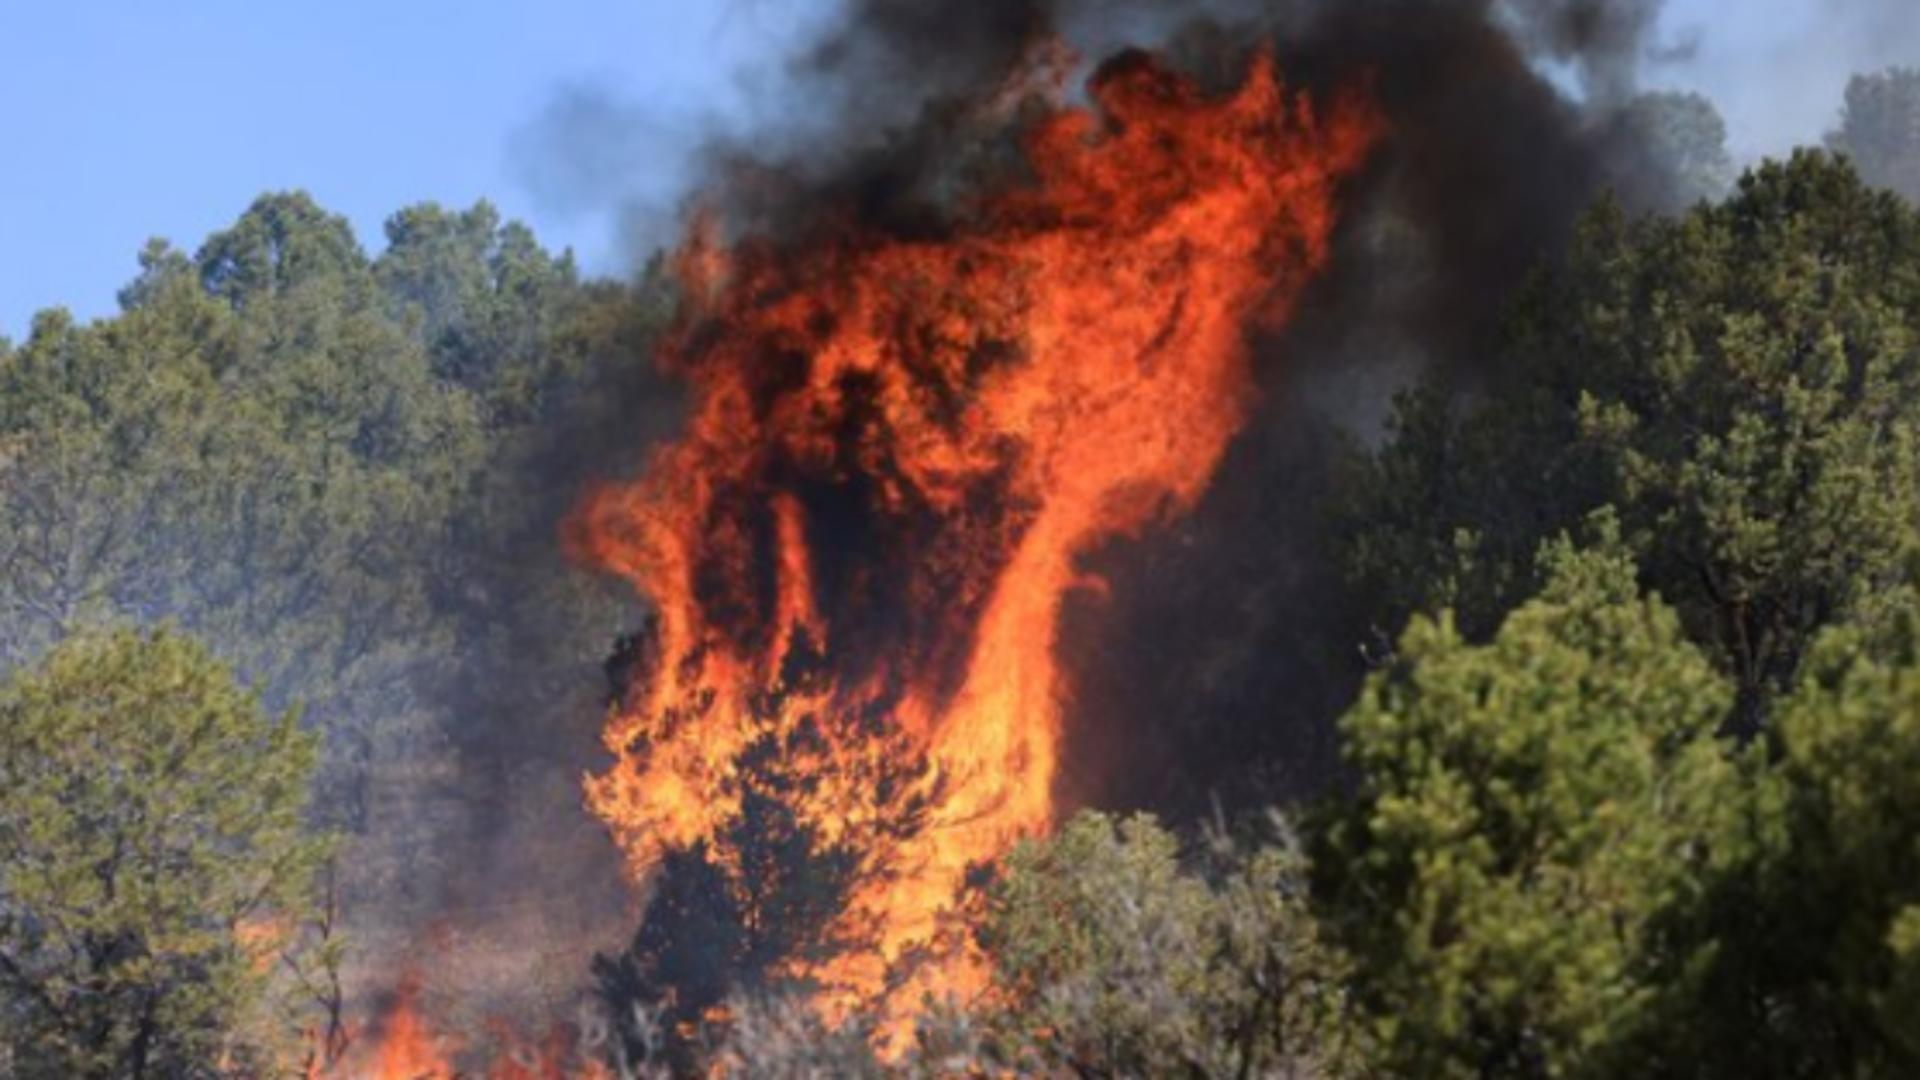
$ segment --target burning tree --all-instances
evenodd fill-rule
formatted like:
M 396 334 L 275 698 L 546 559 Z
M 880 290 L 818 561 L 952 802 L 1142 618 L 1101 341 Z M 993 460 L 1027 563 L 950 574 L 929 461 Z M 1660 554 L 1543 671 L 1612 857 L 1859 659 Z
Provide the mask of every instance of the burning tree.
M 589 782 L 589 803 L 610 825 L 635 878 L 657 882 L 651 911 L 632 952 L 603 969 L 610 985 L 692 1017 L 730 985 L 776 977 L 810 985 L 829 1016 L 879 1001 L 896 1032 L 923 994 L 968 996 L 985 987 L 985 970 L 967 949 L 937 950 L 945 911 L 972 867 L 1051 825 L 1068 687 L 1054 657 L 1058 617 L 1070 590 L 1101 587 L 1078 564 L 1089 549 L 1182 512 L 1197 500 L 1252 402 L 1248 328 L 1285 317 L 1298 292 L 1327 258 L 1339 182 L 1363 161 L 1379 122 L 1358 96 L 1319 109 L 1284 92 L 1270 58 L 1258 57 L 1238 89 L 1217 97 L 1137 51 L 1104 63 L 1087 85 L 1093 108 L 1025 108 L 1023 181 L 942 207 L 942 227 L 903 233 L 844 208 L 787 238 L 723 236 L 719 217 L 704 218 L 678 256 L 686 308 L 660 359 L 693 390 L 689 423 L 636 482 L 602 487 L 572 520 L 570 544 L 583 559 L 625 577 L 654 604 L 659 619 L 605 732 L 615 765 Z
M 824 656 L 802 641 L 795 643 L 779 680 L 748 702 L 754 732 L 735 757 L 723 790 L 734 809 L 713 833 L 662 857 L 640 929 L 625 954 L 601 958 L 595 967 L 629 1061 L 664 1061 L 682 1072 L 693 1068 L 692 1051 L 736 993 L 814 993 L 828 989 L 819 977 L 836 959 L 877 948 L 876 927 L 844 916 L 854 895 L 888 874 L 871 856 L 911 835 L 924 824 L 926 758 L 887 733 L 880 711 L 854 717 L 824 715 L 792 703 L 818 699 L 822 680 L 830 676 Z M 822 764 L 833 745 L 824 726 L 838 720 L 861 724 L 868 738 L 899 751 L 899 758 L 876 757 L 877 772 L 862 779 L 873 796 L 862 819 L 832 836 L 802 811 L 822 794 Z M 608 670 L 619 686 L 639 677 L 658 659 L 657 623 L 625 643 Z M 712 708 L 713 699 L 706 696 L 689 707 Z

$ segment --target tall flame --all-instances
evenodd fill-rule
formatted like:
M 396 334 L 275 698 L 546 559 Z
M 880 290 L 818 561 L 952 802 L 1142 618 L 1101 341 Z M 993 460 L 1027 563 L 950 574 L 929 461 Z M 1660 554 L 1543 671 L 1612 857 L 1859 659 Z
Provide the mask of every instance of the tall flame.
M 752 237 L 724 246 L 709 223 L 694 230 L 680 257 L 687 309 L 660 356 L 693 390 L 684 434 L 656 452 L 640 480 L 598 489 L 570 522 L 569 539 L 578 556 L 627 578 L 657 609 L 657 634 L 648 663 L 604 732 L 616 763 L 586 783 L 589 806 L 608 823 L 638 878 L 671 850 L 699 843 L 729 859 L 723 825 L 743 807 L 742 755 L 770 734 L 807 783 L 788 793 L 802 822 L 825 842 L 855 846 L 863 873 L 839 924 L 874 947 L 809 967 L 831 1005 L 980 986 L 978 961 L 953 953 L 900 988 L 888 969 L 932 940 L 968 869 L 1052 824 L 1067 687 L 1054 649 L 1063 599 L 1086 580 L 1075 560 L 1094 546 L 1191 508 L 1245 418 L 1253 395 L 1248 329 L 1281 318 L 1327 257 L 1339 181 L 1362 162 L 1380 124 L 1357 94 L 1319 110 L 1284 92 L 1269 57 L 1259 56 L 1236 92 L 1213 98 L 1142 53 L 1110 60 L 1088 83 L 1092 108 L 1056 107 L 1027 130 L 1023 182 L 963 206 L 940 236 L 903 236 L 845 220 L 802 249 Z

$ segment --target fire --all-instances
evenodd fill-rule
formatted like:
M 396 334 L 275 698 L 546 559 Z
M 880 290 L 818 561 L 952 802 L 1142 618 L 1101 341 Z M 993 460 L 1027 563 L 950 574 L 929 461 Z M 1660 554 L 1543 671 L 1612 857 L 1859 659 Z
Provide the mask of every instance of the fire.
M 455 1073 L 447 1063 L 443 1047 L 424 1021 L 409 994 L 386 1018 L 383 1035 L 373 1058 L 371 1074 L 379 1080 L 451 1080 Z
M 363 1045 L 355 1046 L 342 1061 L 312 1068 L 312 1080 L 550 1080 L 611 1080 L 611 1073 L 597 1061 L 583 1055 L 576 1033 L 557 1026 L 538 1044 L 522 1040 L 508 1026 L 496 1024 L 495 1051 L 480 1071 L 460 1070 L 454 1061 L 461 1051 L 459 1043 L 436 1034 L 418 1006 L 419 984 L 410 977 L 402 984 L 398 997 L 369 1032 Z
M 691 414 L 681 438 L 656 451 L 641 479 L 598 489 L 569 523 L 576 554 L 631 581 L 657 611 L 650 658 L 604 732 L 616 763 L 587 782 L 588 803 L 610 826 L 638 880 L 669 851 L 703 843 L 722 864 L 741 869 L 724 829 L 753 785 L 742 758 L 770 738 L 804 782 L 782 792 L 820 843 L 856 849 L 861 871 L 836 930 L 872 947 L 797 965 L 830 1009 L 883 999 L 896 1019 L 925 992 L 971 994 L 984 983 L 978 959 L 959 950 L 899 981 L 903 961 L 941 938 L 942 916 L 971 868 L 1051 825 L 1068 688 L 1054 649 L 1063 600 L 1088 581 L 1075 562 L 1085 551 L 1188 510 L 1200 496 L 1253 401 L 1248 329 L 1281 319 L 1328 255 L 1340 181 L 1361 163 L 1381 124 L 1358 94 L 1319 108 L 1284 91 L 1270 57 L 1257 57 L 1237 91 L 1213 97 L 1139 52 L 1106 63 L 1088 83 L 1091 108 L 1055 106 L 1024 135 L 1028 178 L 959 206 L 941 234 L 901 236 L 845 218 L 799 246 L 751 236 L 723 244 L 711 220 L 695 228 L 679 259 L 688 301 L 660 361 L 691 386 Z
M 313 1080 L 453 1080 L 458 1075 L 450 1059 L 456 1049 L 435 1034 L 418 1009 L 419 982 L 410 974 L 402 983 L 393 1004 L 379 1017 L 364 1046 L 358 1046 L 342 1061 L 329 1063 L 321 1047 L 314 1046 L 314 1067 L 309 1071 Z

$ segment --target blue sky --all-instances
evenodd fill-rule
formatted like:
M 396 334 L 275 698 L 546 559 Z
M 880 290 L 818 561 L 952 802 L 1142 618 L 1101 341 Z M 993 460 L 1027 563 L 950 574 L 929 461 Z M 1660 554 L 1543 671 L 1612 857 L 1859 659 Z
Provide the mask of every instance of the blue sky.
M 743 82 L 771 70 L 820 0 L 387 0 L 176 0 L 0 0 L 0 334 L 20 337 L 38 308 L 63 303 L 85 318 L 109 313 L 145 238 L 159 234 L 190 250 L 266 190 L 307 188 L 327 207 L 350 216 L 364 243 L 377 248 L 381 220 L 404 204 L 430 199 L 462 207 L 483 196 L 530 223 L 549 244 L 574 246 L 590 268 L 617 272 L 629 243 L 620 240 L 609 208 L 626 196 L 669 202 L 694 131 L 739 109 Z M 1848 63 L 1896 61 L 1920 36 L 1831 18 L 1832 8 L 1861 0 L 1670 0 L 1669 30 L 1704 29 L 1704 45 L 1690 65 L 1652 73 L 1654 81 L 1701 87 L 1719 100 L 1731 123 L 1736 149 L 1751 155 L 1814 135 L 1833 116 Z M 526 134 L 561 101 L 645 103 L 602 110 L 601 120 L 618 132 L 618 151 L 586 161 L 598 182 L 561 191 Z
M 793 19 L 774 4 L 706 0 L 548 0 L 538 3 L 456 0 L 300 0 L 64 0 L 0 0 L 0 333 L 20 338 L 35 309 L 63 302 L 84 317 L 109 313 L 145 238 L 160 234 L 191 250 L 266 189 L 306 188 L 325 206 L 351 217 L 364 243 L 377 248 L 384 217 L 406 204 L 428 199 L 464 206 L 483 196 L 531 223 L 550 244 L 571 244 L 601 268 L 618 267 L 605 214 L 543 198 L 512 151 L 516 139 L 558 96 L 585 88 L 687 119 L 727 109 L 736 96 L 734 75 L 788 41 Z M 670 187 L 679 153 L 668 147 L 629 183 L 641 191 Z

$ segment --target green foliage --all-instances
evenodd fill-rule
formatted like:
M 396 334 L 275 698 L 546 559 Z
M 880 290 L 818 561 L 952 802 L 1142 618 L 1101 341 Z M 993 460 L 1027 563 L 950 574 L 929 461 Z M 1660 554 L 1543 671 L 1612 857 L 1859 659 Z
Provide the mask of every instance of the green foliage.
M 1356 959 L 1355 995 L 1378 1035 L 1384 1074 L 1430 1076 L 1616 1075 L 1624 1052 L 1657 1017 L 1663 997 L 1682 992 L 1694 960 L 1689 943 L 1668 932 L 1670 920 L 1700 902 L 1711 876 L 1737 852 L 1739 775 L 1712 735 L 1731 697 L 1727 684 L 1684 638 L 1673 611 L 1636 593 L 1630 561 L 1612 551 L 1578 553 L 1562 542 L 1542 552 L 1543 591 L 1508 617 L 1487 645 L 1464 641 L 1450 617 L 1414 619 L 1390 668 L 1375 675 L 1343 722 L 1359 790 L 1334 812 L 1315 866 L 1334 926 Z
M 494 207 L 482 201 L 467 211 L 450 213 L 431 203 L 402 210 L 386 222 L 387 247 L 374 271 L 396 319 L 417 320 L 417 334 L 427 345 L 435 373 L 473 392 L 489 411 L 502 420 L 523 421 L 536 414 L 544 390 L 579 357 L 578 349 L 554 348 L 570 332 L 592 298 L 580 281 L 570 254 L 551 257 L 523 224 L 501 222 Z
M 302 919 L 326 842 L 307 831 L 304 818 L 317 747 L 288 714 L 273 719 L 204 648 L 173 632 L 118 632 L 69 638 L 35 666 L 0 683 L 0 1035 L 21 1075 L 53 1077 L 210 1076 L 219 1061 L 242 1063 L 263 1049 L 248 1039 L 271 999 L 268 977 L 276 958 L 240 935 L 247 928 Z
M 1183 868 L 1176 838 L 1148 816 L 1115 820 L 1089 811 L 1078 815 L 1050 839 L 1025 843 L 1012 853 L 993 892 L 982 931 L 1007 1012 L 994 1023 L 1002 1060 L 1036 1060 L 1051 1070 L 1086 1075 L 1181 1075 L 1215 1077 L 1345 1073 L 1353 1059 L 1341 1029 L 1344 969 L 1337 954 L 1324 943 L 1307 906 L 1303 859 L 1283 842 L 1224 857 L 1211 878 Z
M 401 718 L 420 658 L 438 650 L 430 606 L 431 569 L 418 555 L 438 548 L 465 477 L 479 464 L 480 435 L 472 405 L 434 380 L 422 353 L 380 313 L 371 270 L 340 220 L 322 215 L 303 195 L 262 198 L 234 228 L 211 239 L 193 263 L 162 245 L 149 245 L 122 317 L 80 328 L 60 317 L 45 317 L 0 378 L 0 435 L 13 449 L 0 483 L 0 656 L 14 661 L 103 619 L 175 617 L 216 646 L 277 701 L 306 698 L 349 756 L 364 756 L 370 718 L 344 706 L 351 702 Z
M 1920 212 L 1863 185 L 1846 166 L 1807 151 L 1751 173 L 1731 200 L 1672 220 L 1629 221 L 1606 206 L 1589 216 L 1566 263 L 1521 297 L 1495 378 L 1478 398 L 1454 399 L 1430 385 L 1403 399 L 1389 445 L 1355 462 L 1338 515 L 1349 570 L 1373 588 L 1390 618 L 1450 606 L 1468 638 L 1482 638 L 1539 583 L 1531 559 L 1537 545 L 1611 504 L 1645 583 L 1676 606 L 1689 632 L 1736 681 L 1741 724 L 1756 723 L 1768 697 L 1789 682 L 1811 637 L 1912 578 L 1920 517 L 1920 361 Z
M 118 317 L 79 327 L 59 311 L 45 313 L 0 369 L 0 664 L 17 663 L 75 632 L 107 620 L 173 618 L 208 642 L 278 705 L 300 700 L 330 741 L 326 808 L 344 825 L 365 824 L 373 761 L 494 719 L 454 709 L 480 680 L 513 673 L 512 686 L 486 697 L 526 718 L 554 699 L 554 670 L 590 687 L 593 666 L 619 624 L 614 603 L 565 571 L 552 530 L 572 492 L 549 481 L 542 434 L 608 369 L 631 369 L 657 316 L 630 291 L 580 283 L 568 256 L 550 257 L 521 225 L 504 224 L 486 203 L 458 214 L 425 204 L 394 216 L 387 253 L 369 261 L 346 224 L 301 193 L 264 196 L 191 258 L 156 240 L 147 247 Z
M 1920 216 L 1894 196 L 1871 190 L 1844 164 L 1808 152 L 1749 174 L 1729 201 L 1670 220 L 1630 221 L 1604 205 L 1589 216 L 1569 256 L 1518 299 L 1499 367 L 1473 395 L 1453 396 L 1427 385 L 1401 400 L 1391 441 L 1355 462 L 1338 515 L 1349 566 L 1391 614 L 1450 608 L 1439 622 L 1418 618 L 1344 723 L 1360 789 L 1333 813 L 1316 868 L 1331 921 L 1355 956 L 1355 995 L 1379 1030 L 1385 1071 L 1436 1075 L 1899 1075 L 1914 1071 L 1920 872 L 1913 602 L 1920 541 Z M 1709 737 L 1724 716 L 1765 739 L 1736 754 Z M 1581 557 L 1542 541 L 1573 530 L 1600 550 Z M 1655 589 L 1673 608 L 1640 599 L 1637 588 Z
M 1778 705 L 1776 763 L 1751 796 L 1756 812 L 1752 833 L 1763 842 L 1752 865 L 1728 882 L 1712 928 L 1724 940 L 1699 1009 L 1685 1024 L 1682 1052 L 1715 1068 L 1719 1075 L 1862 1076 L 1910 1075 L 1920 1070 L 1920 1013 L 1916 1012 L 1915 928 L 1920 925 L 1920 727 L 1920 657 L 1915 650 L 1916 609 L 1909 605 L 1889 645 L 1851 627 L 1830 631 L 1812 648 L 1800 684 Z
M 1920 69 L 1892 68 L 1876 74 L 1854 76 L 1847 87 L 1841 125 L 1827 137 L 1829 147 L 1850 157 L 1868 182 L 1898 192 L 1920 203 Z
M 299 703 L 307 726 L 326 737 L 317 811 L 362 838 L 343 866 L 357 931 L 415 920 L 458 880 L 463 823 L 500 823 L 507 760 L 518 784 L 571 787 L 600 711 L 595 676 L 609 640 L 632 624 L 631 600 L 566 566 L 555 533 L 585 469 L 625 469 L 671 405 L 640 362 L 667 309 L 658 274 L 630 288 L 580 280 L 569 255 L 552 255 L 485 204 L 454 213 L 426 203 L 394 215 L 385 252 L 370 260 L 344 220 L 294 192 L 264 196 L 190 255 L 157 240 L 146 246 L 117 316 L 81 326 L 59 310 L 41 313 L 25 342 L 0 345 L 0 671 L 24 665 L 57 644 L 106 625 L 170 620 L 206 643 L 277 711 Z M 555 812 L 586 829 L 564 799 Z

